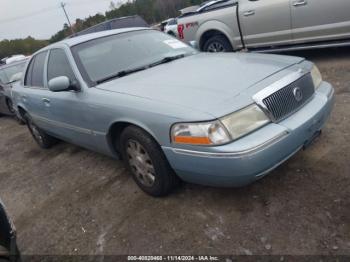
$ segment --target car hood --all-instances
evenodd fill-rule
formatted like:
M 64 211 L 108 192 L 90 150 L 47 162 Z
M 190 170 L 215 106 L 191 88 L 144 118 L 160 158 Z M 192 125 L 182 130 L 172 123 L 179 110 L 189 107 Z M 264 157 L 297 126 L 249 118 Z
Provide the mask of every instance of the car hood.
M 238 104 L 251 103 L 251 101 L 238 101 L 238 96 L 242 94 L 249 94 L 249 89 L 253 86 L 272 75 L 302 61 L 303 58 L 287 56 L 245 53 L 223 53 L 219 54 L 202 53 L 191 56 L 165 64 L 105 83 L 98 86 L 97 88 L 105 90 L 144 98 L 162 102 L 168 104 L 176 105 L 199 111 L 208 113 L 215 117 L 220 117 L 222 113 L 222 103 L 228 99 L 232 100 L 232 108 L 227 108 L 227 112 L 233 112 L 235 102 Z M 220 112 L 215 108 L 221 108 Z

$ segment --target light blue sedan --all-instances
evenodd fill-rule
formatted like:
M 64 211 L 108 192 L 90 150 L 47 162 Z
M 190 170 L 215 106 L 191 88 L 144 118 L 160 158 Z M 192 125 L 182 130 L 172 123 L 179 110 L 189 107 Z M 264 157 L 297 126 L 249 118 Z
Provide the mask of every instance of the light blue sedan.
M 166 195 L 181 180 L 199 184 L 223 187 L 234 187 L 246 185 L 260 179 L 301 149 L 309 145 L 320 133 L 332 110 L 334 99 L 334 91 L 331 85 L 323 81 L 320 73 L 316 66 L 302 58 L 285 56 L 238 53 L 222 53 L 218 54 L 200 53 L 183 43 L 167 35 L 151 29 L 137 28 L 102 32 L 69 39 L 52 45 L 34 54 L 26 69 L 21 87 L 14 88 L 16 109 L 27 122 L 30 132 L 41 147 L 48 148 L 61 139 L 110 156 L 123 159 L 140 188 L 153 196 Z

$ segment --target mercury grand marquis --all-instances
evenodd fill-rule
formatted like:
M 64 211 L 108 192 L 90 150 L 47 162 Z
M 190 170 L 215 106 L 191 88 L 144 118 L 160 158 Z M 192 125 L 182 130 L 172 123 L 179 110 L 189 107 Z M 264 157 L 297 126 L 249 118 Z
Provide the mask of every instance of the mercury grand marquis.
M 314 64 L 302 58 L 286 56 L 242 53 L 199 53 L 191 47 L 163 33 L 151 29 L 135 28 L 101 32 L 68 39 L 44 48 L 33 55 L 26 68 L 21 87 L 14 88 L 16 110 L 26 121 L 32 135 L 41 148 L 49 148 L 59 139 L 123 160 L 140 188 L 150 195 L 159 196 L 167 194 L 182 180 L 193 183 L 222 187 L 237 187 L 249 184 L 263 177 L 301 149 L 309 145 L 320 133 L 332 110 L 334 99 L 334 90 L 330 84 L 323 81 L 320 72 Z

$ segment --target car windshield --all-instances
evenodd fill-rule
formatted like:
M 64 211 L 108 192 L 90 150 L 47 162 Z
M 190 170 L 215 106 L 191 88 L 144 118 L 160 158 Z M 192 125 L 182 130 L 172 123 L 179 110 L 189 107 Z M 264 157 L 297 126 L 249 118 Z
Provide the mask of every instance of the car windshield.
M 84 78 L 90 85 L 104 82 L 111 79 L 124 76 L 147 68 L 195 54 L 198 52 L 195 49 L 172 37 L 155 30 L 143 30 L 124 33 L 100 38 L 87 42 L 72 47 L 72 51 L 78 66 Z
M 0 81 L 5 84 L 6 84 L 12 81 L 13 77 L 18 74 L 23 72 L 25 66 L 25 62 L 11 66 L 7 66 L 3 68 L 0 68 Z

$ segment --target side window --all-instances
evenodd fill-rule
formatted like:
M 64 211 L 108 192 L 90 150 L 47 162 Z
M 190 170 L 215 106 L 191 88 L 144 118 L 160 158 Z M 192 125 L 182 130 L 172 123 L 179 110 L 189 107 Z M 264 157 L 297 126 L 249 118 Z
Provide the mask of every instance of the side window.
M 25 75 L 24 85 L 27 86 L 44 87 L 44 83 L 43 79 L 44 73 L 44 68 L 47 51 L 38 54 L 34 57 L 31 60 Z
M 67 57 L 63 49 L 54 49 L 50 51 L 50 52 L 48 64 L 48 73 L 47 71 L 48 77 L 48 81 L 56 77 L 63 76 L 65 76 L 69 78 L 72 82 L 76 81 L 76 79 Z
M 35 60 L 33 62 L 32 74 L 31 79 L 31 86 L 38 87 L 44 87 L 44 78 L 43 80 L 44 74 L 44 69 L 47 52 L 48 51 L 40 53 L 39 54 L 35 56 Z
M 33 67 L 35 61 L 35 57 L 33 57 L 32 60 L 31 60 L 27 70 L 24 82 L 25 87 L 26 86 L 31 86 L 32 81 L 32 77 Z

